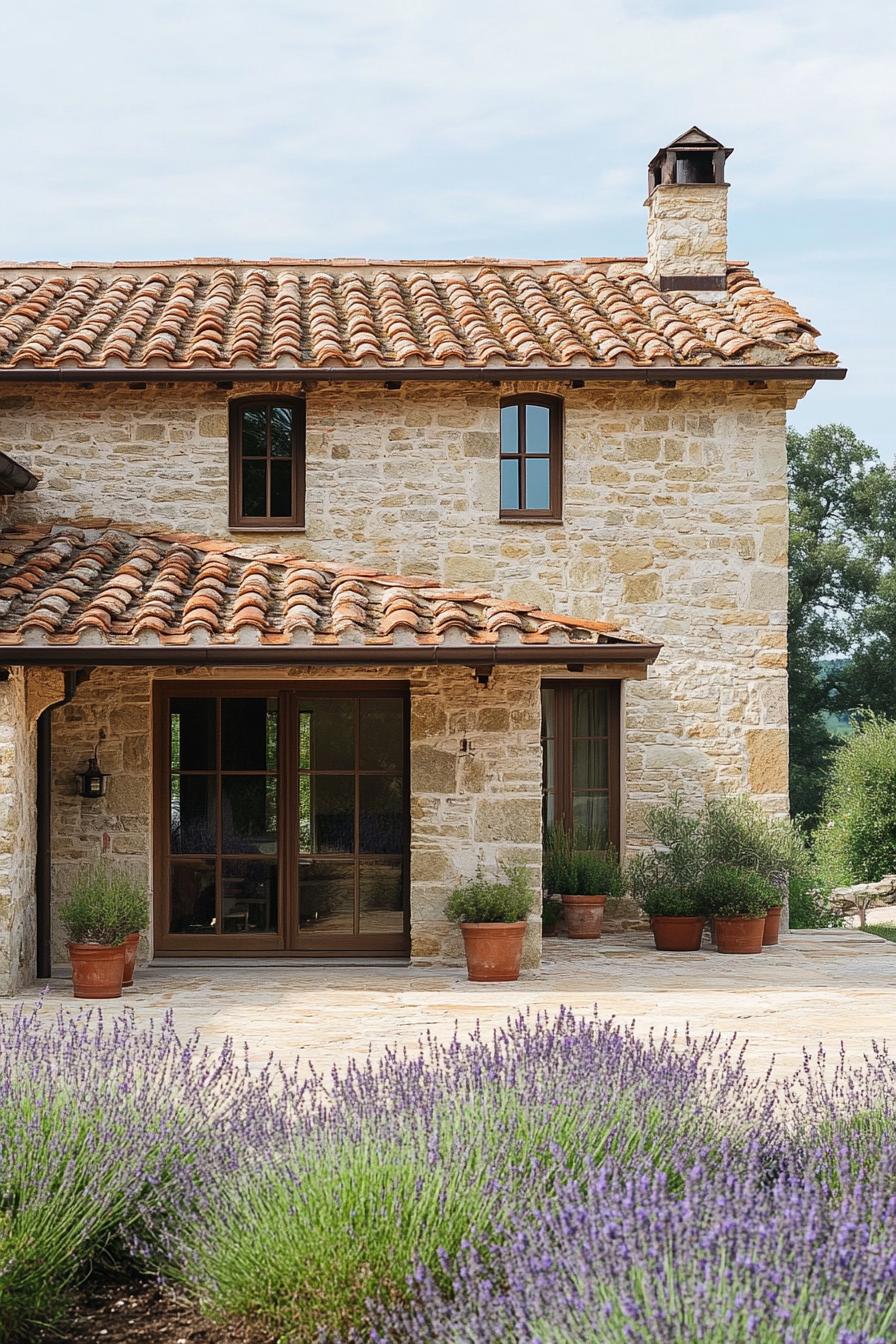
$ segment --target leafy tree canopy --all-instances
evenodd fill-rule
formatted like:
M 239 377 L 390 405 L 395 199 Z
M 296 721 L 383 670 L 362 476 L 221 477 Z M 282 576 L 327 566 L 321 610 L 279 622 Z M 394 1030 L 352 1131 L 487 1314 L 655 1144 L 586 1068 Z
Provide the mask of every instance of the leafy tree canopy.
M 793 812 L 817 821 L 829 758 L 835 744 L 825 719 L 826 712 L 852 712 L 862 707 L 896 718 L 896 474 L 881 461 L 877 452 L 846 426 L 833 424 L 814 428 L 806 434 L 788 431 L 790 516 L 789 664 L 790 670 L 791 783 Z

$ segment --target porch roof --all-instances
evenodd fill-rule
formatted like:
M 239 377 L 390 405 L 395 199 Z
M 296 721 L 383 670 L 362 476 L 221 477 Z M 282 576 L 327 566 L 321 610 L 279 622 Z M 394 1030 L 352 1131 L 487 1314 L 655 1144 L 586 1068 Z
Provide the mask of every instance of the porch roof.
M 0 664 L 206 663 L 225 664 L 268 662 L 364 664 L 453 662 L 479 665 L 501 662 L 597 664 L 653 662 L 661 648 L 611 622 L 542 611 L 536 604 L 504 599 L 482 589 L 450 589 L 431 577 L 401 576 L 355 566 L 334 566 L 293 553 L 161 530 L 139 532 L 98 519 L 75 526 L 66 523 L 12 527 L 0 535 Z

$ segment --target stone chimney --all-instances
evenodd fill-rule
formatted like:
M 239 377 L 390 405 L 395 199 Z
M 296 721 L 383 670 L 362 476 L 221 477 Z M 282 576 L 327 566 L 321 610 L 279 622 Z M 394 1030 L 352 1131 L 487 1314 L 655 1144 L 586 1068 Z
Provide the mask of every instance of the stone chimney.
M 732 151 L 694 125 L 669 145 L 659 150 L 648 166 L 647 273 L 662 291 L 696 292 L 705 300 L 721 297 L 726 291 L 727 236 L 727 184 L 724 180 L 725 161 Z

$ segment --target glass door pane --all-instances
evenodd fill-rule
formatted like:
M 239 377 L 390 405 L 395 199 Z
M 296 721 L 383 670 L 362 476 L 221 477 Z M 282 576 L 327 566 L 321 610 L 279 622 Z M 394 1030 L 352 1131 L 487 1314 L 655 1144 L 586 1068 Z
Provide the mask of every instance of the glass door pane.
M 405 861 L 406 831 L 405 707 L 403 697 L 375 694 L 344 696 L 298 696 L 298 946 L 328 943 L 349 951 L 381 936 L 402 939 L 405 927 Z
M 234 696 L 213 694 L 172 697 L 168 705 L 169 776 L 168 791 L 169 934 L 210 938 L 238 935 L 276 935 L 278 928 L 279 890 L 279 702 L 277 696 Z

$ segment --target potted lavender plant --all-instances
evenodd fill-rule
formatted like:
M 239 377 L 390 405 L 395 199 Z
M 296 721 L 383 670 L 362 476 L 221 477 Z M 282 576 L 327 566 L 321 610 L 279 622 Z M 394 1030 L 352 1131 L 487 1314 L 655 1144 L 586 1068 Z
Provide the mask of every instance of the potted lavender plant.
M 67 946 L 72 967 L 74 997 L 103 999 L 121 997 L 125 966 L 125 938 L 129 930 L 127 913 L 114 880 L 104 864 L 80 870 L 73 883 L 69 897 L 59 906 L 59 917 L 68 936 Z
M 544 859 L 544 883 L 548 891 L 561 896 L 568 937 L 575 939 L 599 939 L 602 932 L 604 913 L 608 899 L 618 899 L 622 890 L 622 876 L 619 862 L 612 848 L 602 851 L 595 845 L 593 837 L 580 827 L 571 831 L 553 826 L 549 832 Z

